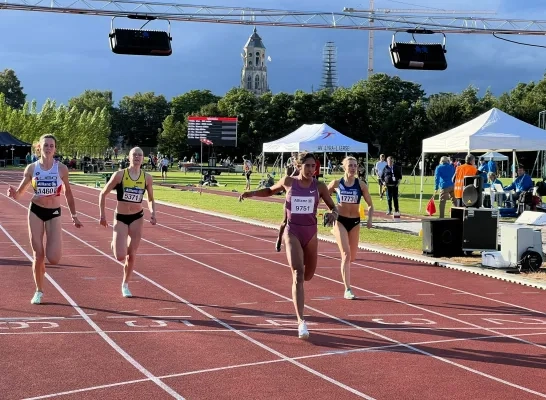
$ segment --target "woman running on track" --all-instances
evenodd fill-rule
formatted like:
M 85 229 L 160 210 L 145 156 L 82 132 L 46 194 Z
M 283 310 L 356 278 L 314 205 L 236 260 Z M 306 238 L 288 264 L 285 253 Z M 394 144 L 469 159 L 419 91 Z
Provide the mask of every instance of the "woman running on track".
M 60 195 L 64 184 L 64 192 L 74 225 L 78 228 L 83 227 L 76 215 L 75 203 L 68 178 L 69 174 L 66 166 L 54 159 L 56 148 L 56 139 L 53 135 L 48 134 L 41 136 L 38 144 L 40 156 L 38 160 L 28 165 L 25 169 L 23 179 L 17 189 L 9 186 L 7 195 L 17 200 L 25 191 L 30 183 L 34 191 L 34 195 L 31 200 L 28 215 L 28 226 L 31 245 L 33 252 L 33 272 L 36 288 L 35 293 L 31 301 L 32 304 L 41 304 L 43 296 L 43 286 L 46 269 L 45 264 L 45 256 L 50 264 L 54 265 L 59 263 L 62 255 L 62 235 Z M 44 233 L 47 238 L 46 245 L 44 250 Z
M 287 222 L 287 212 L 285 207 L 283 221 L 279 227 L 278 235 L 277 240 L 275 246 L 276 251 L 279 252 L 281 251 L 282 238 L 283 238 Z M 297 165 L 297 153 L 293 153 L 291 158 L 292 162 L 292 166 L 289 171 L 287 167 L 287 176 L 293 177 L 298 175 L 299 171 Z
M 368 214 L 367 227 L 372 228 L 373 207 L 373 203 L 366 184 L 358 179 L 356 176 L 358 172 L 358 163 L 356 158 L 349 156 L 344 159 L 342 163 L 345 172 L 344 177 L 338 180 L 333 180 L 328 187 L 329 193 L 336 191 L 339 215 L 333 229 L 336 240 L 341 253 L 341 275 L 345 286 L 344 299 L 354 299 L 355 297 L 351 290 L 350 283 L 350 263 L 356 259 L 356 255 L 358 248 L 360 225 L 360 213 L 359 206 L 362 196 L 368 205 Z
M 333 223 L 337 217 L 337 210 L 326 185 L 313 178 L 315 167 L 315 156 L 310 153 L 300 153 L 297 162 L 299 169 L 299 174 L 293 177 L 285 176 L 272 187 L 263 189 L 245 192 L 240 196 L 239 200 L 255 196 L 260 197 L 269 197 L 286 189 L 287 194 L 285 206 L 288 219 L 284 238 L 288 262 L 292 269 L 292 295 L 298 321 L 298 336 L 302 339 L 307 339 L 309 334 L 304 317 L 304 281 L 311 280 L 316 270 L 318 254 L 317 223 L 316 211 L 321 198 L 333 213 L 326 213 L 327 223 Z
M 135 264 L 135 260 L 141 237 L 144 219 L 144 213 L 142 205 L 144 193 L 147 192 L 147 202 L 150 213 L 150 221 L 152 225 L 156 225 L 155 208 L 155 202 L 153 196 L 153 177 L 140 169 L 144 156 L 143 152 L 138 146 L 129 151 L 129 167 L 115 173 L 99 195 L 100 226 L 109 227 L 105 216 L 105 198 L 115 188 L 117 193 L 117 204 L 113 227 L 113 236 L 111 247 L 115 257 L 119 262 L 124 261 L 124 272 L 121 291 L 124 297 L 133 297 L 128 287 L 128 283 Z

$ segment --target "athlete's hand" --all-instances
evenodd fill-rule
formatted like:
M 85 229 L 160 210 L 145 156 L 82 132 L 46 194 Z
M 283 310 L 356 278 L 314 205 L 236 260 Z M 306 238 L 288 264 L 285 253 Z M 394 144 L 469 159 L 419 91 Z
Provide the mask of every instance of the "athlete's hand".
M 157 221 L 156 220 L 155 214 L 151 214 L 150 218 L 150 222 L 152 225 L 156 225 Z
M 84 227 L 83 226 L 83 225 L 79 220 L 77 217 L 72 217 L 73 222 L 75 227 L 78 228 Z
M 17 190 L 10 185 L 8 188 L 7 192 L 7 196 L 15 199 L 16 191 Z
M 103 216 L 102 217 L 101 215 L 99 224 L 105 227 L 108 227 L 108 223 L 105 217 Z
M 370 229 L 372 228 L 372 221 L 369 219 L 368 218 L 367 224 L 367 228 Z

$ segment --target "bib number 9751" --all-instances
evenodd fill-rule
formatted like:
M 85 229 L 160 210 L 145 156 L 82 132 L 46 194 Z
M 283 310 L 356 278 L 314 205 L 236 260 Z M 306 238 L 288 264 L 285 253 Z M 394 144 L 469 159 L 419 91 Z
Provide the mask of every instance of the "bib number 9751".
M 293 196 L 291 200 L 291 214 L 311 214 L 314 212 L 314 208 L 315 198 L 313 197 Z

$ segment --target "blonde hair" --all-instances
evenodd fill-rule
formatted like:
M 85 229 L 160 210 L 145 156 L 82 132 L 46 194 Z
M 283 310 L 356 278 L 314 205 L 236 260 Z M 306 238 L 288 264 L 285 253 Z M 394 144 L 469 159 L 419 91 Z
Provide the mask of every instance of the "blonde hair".
M 344 177 L 346 181 L 348 178 L 348 166 L 350 161 L 355 161 L 357 164 L 357 168 L 358 166 L 358 162 L 356 158 L 352 156 L 348 156 L 343 159 L 342 163 L 344 170 Z

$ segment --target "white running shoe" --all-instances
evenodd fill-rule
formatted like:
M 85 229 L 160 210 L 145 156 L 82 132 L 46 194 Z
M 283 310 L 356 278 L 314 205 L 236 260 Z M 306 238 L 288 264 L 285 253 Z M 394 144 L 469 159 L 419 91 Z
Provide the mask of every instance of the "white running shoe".
M 299 322 L 298 329 L 298 337 L 301 339 L 308 339 L 309 337 L 309 332 L 307 328 L 306 322 L 303 320 Z
M 344 298 L 350 300 L 355 299 L 355 295 L 352 292 L 350 288 L 348 290 L 347 288 L 344 294 Z
M 132 295 L 128 287 L 128 284 L 122 284 L 122 293 L 123 297 L 129 298 L 133 296 Z
M 36 291 L 31 301 L 31 304 L 41 304 L 41 300 L 43 295 L 43 293 L 39 291 Z

